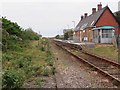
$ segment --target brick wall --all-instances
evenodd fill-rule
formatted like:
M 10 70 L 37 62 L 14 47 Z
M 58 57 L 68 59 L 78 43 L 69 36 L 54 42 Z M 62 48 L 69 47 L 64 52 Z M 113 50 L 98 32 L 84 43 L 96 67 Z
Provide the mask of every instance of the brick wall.
M 110 12 L 109 9 L 106 9 L 102 16 L 101 17 L 96 24 L 96 26 L 119 26 L 117 22 Z M 118 34 L 118 29 L 119 28 L 115 29 L 115 33 Z

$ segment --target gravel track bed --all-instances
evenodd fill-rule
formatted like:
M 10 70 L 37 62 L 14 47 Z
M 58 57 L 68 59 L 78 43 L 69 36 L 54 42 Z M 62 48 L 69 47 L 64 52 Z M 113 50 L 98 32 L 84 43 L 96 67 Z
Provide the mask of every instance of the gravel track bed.
M 57 73 L 55 74 L 56 78 L 57 87 L 60 88 L 117 88 L 117 87 L 113 85 L 110 81 L 95 71 L 88 67 L 72 56 L 65 51 L 60 48 L 54 44 L 52 43 L 51 42 L 51 46 L 55 59 L 55 65 Z
M 119 73 L 120 73 L 120 69 L 119 68 L 104 61 L 101 61 L 101 60 L 94 57 L 86 54 L 81 51 L 77 51 L 69 48 L 68 47 L 64 47 L 76 55 L 81 57 L 87 61 L 100 68 L 103 70 L 108 72 L 108 73 L 113 75 L 114 73 L 117 74 L 118 73 L 119 75 L 116 76 L 115 74 L 114 77 L 118 78 L 120 81 L 120 74 Z

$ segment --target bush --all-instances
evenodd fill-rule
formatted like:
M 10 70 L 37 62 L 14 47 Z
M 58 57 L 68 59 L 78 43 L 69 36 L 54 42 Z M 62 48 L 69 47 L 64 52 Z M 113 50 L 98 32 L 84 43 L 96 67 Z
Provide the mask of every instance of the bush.
M 51 60 L 47 61 L 47 62 L 49 66 L 53 66 L 53 62 L 54 61 Z
M 49 68 L 44 66 L 42 70 L 42 75 L 45 76 L 49 76 L 50 70 Z
M 32 65 L 27 66 L 29 67 L 24 68 L 25 72 L 27 76 L 27 78 L 28 78 L 35 74 L 35 70 L 34 72 Z
M 41 66 L 39 64 L 38 66 L 34 65 L 31 65 L 27 66 L 25 69 L 24 67 L 25 74 L 26 72 L 27 78 L 28 78 L 32 76 L 36 76 L 41 74 L 42 70 Z
M 19 56 L 21 55 L 19 55 L 16 57 L 15 57 L 11 60 L 12 66 L 12 67 L 19 68 L 23 68 L 23 69 L 28 67 L 31 63 L 31 57 L 29 56 L 22 56 L 22 54 L 21 57 L 18 57 Z
M 47 60 L 46 58 L 47 63 L 49 66 L 53 66 L 53 60 L 52 53 L 49 51 L 51 50 L 47 51 Z
M 43 46 L 39 49 L 41 49 L 41 51 L 45 51 L 45 48 Z
M 36 82 L 41 88 L 42 84 L 47 80 L 45 80 L 41 78 L 40 78 L 36 80 Z
M 6 71 L 5 71 L 4 75 L 3 73 L 2 84 L 3 88 L 8 88 L 9 89 L 14 88 L 18 88 L 22 86 L 23 82 L 23 76 L 21 75 L 22 74 L 15 70 L 8 70 Z
M 19 59 L 18 61 L 16 61 L 18 65 L 19 68 L 25 67 L 25 69 L 28 64 L 29 66 L 29 62 L 27 61 L 23 58 Z M 16 64 L 16 63 L 15 62 L 15 64 Z
M 9 56 L 7 53 L 3 53 L 2 55 L 2 59 L 3 63 L 5 61 L 11 61 L 9 60 L 13 59 L 13 57 L 10 53 Z
M 56 72 L 55 67 L 52 67 L 51 70 L 52 74 L 54 75 Z
M 8 49 L 14 51 L 22 51 L 22 48 L 19 46 L 13 43 L 14 44 L 9 44 L 7 48 Z
M 49 66 L 53 66 L 53 60 L 51 56 L 48 56 L 46 60 L 46 61 Z

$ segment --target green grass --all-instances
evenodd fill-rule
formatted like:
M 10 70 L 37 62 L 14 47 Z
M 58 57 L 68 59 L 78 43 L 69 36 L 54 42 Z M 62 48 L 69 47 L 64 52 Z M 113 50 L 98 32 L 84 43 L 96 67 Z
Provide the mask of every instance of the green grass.
M 20 77 L 19 76 L 17 77 L 18 81 L 19 83 L 20 81 L 20 85 L 16 84 L 17 87 L 18 85 L 19 87 L 25 83 L 27 83 L 27 80 L 28 82 L 30 78 L 34 78 L 34 79 L 39 77 L 39 79 L 42 77 L 40 76 L 47 76 L 47 77 L 51 75 L 53 75 L 54 70 L 53 67 L 53 59 L 51 51 L 47 48 L 49 48 L 49 44 L 47 40 L 47 39 L 43 41 L 41 39 L 39 43 L 40 43 L 38 47 L 38 41 L 31 41 L 27 47 L 21 49 L 24 49 L 21 51 L 8 51 L 4 53 L 3 52 L 2 58 L 3 56 L 2 62 L 3 60 L 3 72 L 5 72 L 5 70 L 9 77 L 10 75 L 9 79 L 13 81 L 12 78 L 16 78 L 15 76 L 20 72 L 23 72 L 21 73 L 20 73 Z M 44 47 L 45 49 L 46 50 L 41 50 L 40 47 Z M 4 84 L 7 84 L 5 85 L 2 86 L 8 87 L 7 86 L 8 83 L 5 82 Z M 23 78 L 22 83 L 19 78 L 22 78 Z M 12 87 L 15 86 L 15 84 L 12 84 Z M 16 70 L 18 73 L 14 73 Z M 43 82 L 45 80 L 42 80 L 42 84 Z M 39 80 L 39 84 L 40 84 L 40 82 Z M 21 77 L 22 76 L 24 77 Z M 4 79 L 3 80 L 5 81 Z
M 117 53 L 118 50 L 113 46 L 104 46 L 102 47 L 101 45 L 100 47 L 96 47 L 92 49 L 87 49 L 88 51 L 96 54 L 101 56 L 115 60 L 118 60 L 118 51 Z

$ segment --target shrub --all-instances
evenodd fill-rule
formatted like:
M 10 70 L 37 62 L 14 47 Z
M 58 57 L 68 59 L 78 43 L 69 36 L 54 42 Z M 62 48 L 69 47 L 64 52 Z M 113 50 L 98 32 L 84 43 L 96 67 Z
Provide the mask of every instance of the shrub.
M 15 51 L 22 51 L 22 48 L 20 46 L 13 44 L 14 45 L 10 44 L 9 44 L 7 48 L 7 49 Z
M 53 61 L 51 56 L 50 56 L 48 57 L 47 57 L 46 61 L 49 66 L 53 66 Z
M 45 80 L 41 78 L 40 78 L 36 80 L 36 82 L 41 88 L 42 84 L 47 80 Z
M 56 72 L 55 67 L 52 67 L 51 70 L 52 74 L 54 75 Z
M 45 51 L 45 48 L 43 46 L 39 49 L 41 49 L 41 51 Z
M 31 57 L 27 56 L 21 56 L 23 57 L 16 58 L 11 61 L 13 66 L 13 67 L 20 68 L 27 68 L 31 63 Z
M 52 56 L 52 54 L 50 50 L 47 51 L 47 56 Z
M 11 61 L 9 60 L 13 59 L 13 57 L 10 53 L 9 56 L 7 53 L 3 53 L 2 56 L 2 61 Z
M 47 61 L 47 62 L 49 66 L 53 66 L 53 62 L 54 61 L 51 60 Z
M 29 67 L 24 68 L 25 72 L 27 76 L 27 78 L 31 77 L 32 76 L 36 76 L 41 74 L 42 70 L 41 66 L 40 65 L 38 66 L 33 65 L 35 66 L 31 65 L 27 66 Z
M 49 76 L 50 70 L 49 68 L 44 66 L 42 70 L 42 75 L 45 76 Z
M 15 70 L 6 70 L 3 75 L 2 82 L 3 89 L 4 88 L 8 88 L 9 89 L 14 88 L 18 88 L 22 86 L 23 82 L 23 76 L 21 75 L 22 74 Z
M 24 60 L 20 60 L 16 62 L 18 62 L 18 67 L 21 68 L 25 66 L 25 61 Z
M 27 73 L 27 78 L 28 78 L 35 74 L 35 70 L 34 72 L 32 65 L 27 66 L 29 67 L 24 68 L 26 75 Z
M 48 51 L 46 60 L 48 65 L 51 66 L 53 66 L 53 59 L 52 55 L 50 51 Z

